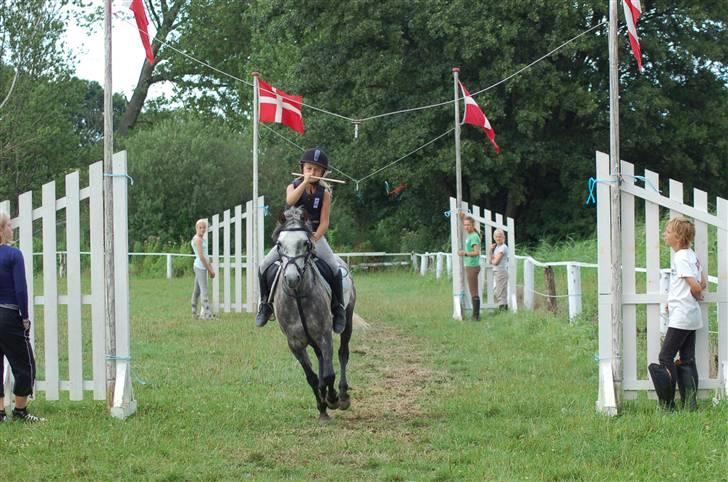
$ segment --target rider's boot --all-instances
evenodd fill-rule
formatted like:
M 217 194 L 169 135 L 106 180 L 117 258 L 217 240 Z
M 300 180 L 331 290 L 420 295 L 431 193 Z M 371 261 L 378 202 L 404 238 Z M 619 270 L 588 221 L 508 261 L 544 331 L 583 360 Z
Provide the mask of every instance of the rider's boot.
M 475 296 L 477 297 L 472 297 L 472 309 L 473 307 L 472 315 L 472 319 L 475 321 L 480 321 L 480 305 L 481 301 L 480 297 Z
M 333 331 L 338 334 L 342 333 L 346 327 L 346 317 L 345 308 L 343 302 L 343 280 L 341 271 L 337 268 L 334 274 L 331 285 L 332 293 L 331 306 L 333 318 Z
M 258 273 L 261 301 L 255 322 L 257 327 L 262 327 L 267 323 L 273 313 L 273 306 L 268 301 L 270 293 L 270 289 L 266 277 L 267 269 L 266 271 Z
M 666 410 L 674 410 L 675 406 L 674 402 L 675 388 L 676 381 L 673 378 L 669 370 L 661 364 L 652 363 L 648 366 L 648 370 L 652 379 L 659 402 L 659 405 Z
M 696 365 L 694 360 L 686 362 L 679 360 L 676 362 L 677 382 L 681 399 L 682 408 L 686 410 L 693 411 L 697 409 L 698 374 Z

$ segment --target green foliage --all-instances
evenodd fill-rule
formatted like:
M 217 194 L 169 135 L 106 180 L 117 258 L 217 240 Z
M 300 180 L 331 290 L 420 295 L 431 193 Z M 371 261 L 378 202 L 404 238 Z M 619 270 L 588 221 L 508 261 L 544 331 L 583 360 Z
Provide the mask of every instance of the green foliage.
M 4 103 L 0 109 L 0 199 L 16 199 L 20 193 L 37 188 L 42 184 L 60 178 L 69 171 L 81 168 L 101 158 L 100 140 L 103 134 L 103 91 L 97 83 L 70 77 L 72 60 L 64 50 L 60 40 L 70 16 L 66 6 L 72 2 L 44 2 L 32 0 L 25 2 L 0 1 L 0 103 Z M 117 118 L 124 106 L 124 98 L 116 95 L 114 99 L 114 109 Z
M 254 4 L 251 68 L 264 73 L 265 78 L 287 91 L 304 94 L 306 103 L 351 116 L 363 117 L 452 99 L 451 67 L 459 66 L 461 79 L 473 92 L 499 81 L 574 36 L 606 20 L 606 5 L 562 0 L 546 2 L 387 1 L 330 2 L 281 0 Z M 477 97 L 497 132 L 504 153 L 497 157 L 480 130 L 465 125 L 462 136 L 464 197 L 471 202 L 517 218 L 520 239 L 593 233 L 594 211 L 584 209 L 586 179 L 594 173 L 594 150 L 608 150 L 608 91 L 606 26 L 602 26 L 515 78 Z M 721 133 L 727 127 L 726 42 L 718 44 L 712 39 L 725 37 L 728 7 L 717 1 L 696 8 L 692 2 L 647 5 L 640 27 L 647 70 L 638 75 L 624 34 L 620 36 L 622 95 L 622 157 L 648 168 L 719 195 L 728 191 L 728 183 L 717 173 L 727 146 Z M 439 213 L 447 208 L 447 197 L 454 194 L 455 179 L 453 142 L 450 136 L 362 183 L 359 192 L 341 188 L 333 220 L 335 226 L 342 210 L 357 221 L 356 237 L 378 233 L 371 241 L 391 249 L 428 249 L 447 240 L 448 230 Z M 452 124 L 452 104 L 433 109 L 364 122 L 355 141 L 349 123 L 305 108 L 306 132 L 303 143 L 328 148 L 333 165 L 356 177 L 363 177 L 447 130 Z M 387 198 L 382 188 L 384 181 L 410 185 L 397 203 Z
M 138 132 L 123 142 L 129 153 L 129 173 L 135 180 L 129 192 L 129 213 L 130 239 L 147 242 L 157 239 L 162 247 L 194 236 L 194 226 L 197 219 L 211 217 L 246 201 L 251 198 L 251 185 L 248 174 L 252 171 L 249 156 L 250 148 L 247 140 L 217 121 L 197 118 L 191 114 L 177 116 L 162 122 L 150 129 Z

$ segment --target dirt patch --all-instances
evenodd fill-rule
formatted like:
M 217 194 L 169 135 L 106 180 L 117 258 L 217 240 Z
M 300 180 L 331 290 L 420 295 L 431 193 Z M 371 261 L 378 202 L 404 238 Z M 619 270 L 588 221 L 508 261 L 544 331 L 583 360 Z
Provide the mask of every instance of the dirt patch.
M 429 384 L 437 378 L 437 374 L 425 364 L 420 347 L 415 339 L 401 330 L 383 324 L 363 322 L 367 324 L 365 329 L 355 329 L 352 339 L 349 369 L 349 381 L 351 388 L 352 408 L 348 411 L 331 411 L 338 419 L 355 424 L 359 422 L 386 421 L 395 418 L 400 422 L 422 417 L 424 413 L 421 403 Z

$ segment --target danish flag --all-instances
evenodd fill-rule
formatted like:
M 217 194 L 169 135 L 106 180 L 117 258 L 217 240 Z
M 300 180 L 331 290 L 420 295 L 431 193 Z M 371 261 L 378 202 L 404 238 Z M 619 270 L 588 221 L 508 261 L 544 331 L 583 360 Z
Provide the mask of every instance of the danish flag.
M 258 80 L 259 86 L 258 94 L 259 102 L 259 120 L 262 122 L 279 123 L 287 126 L 300 134 L 304 134 L 304 127 L 301 108 L 302 102 L 302 96 L 289 95 L 282 91 L 271 86 L 259 78 Z
M 629 39 L 633 53 L 637 61 L 639 71 L 643 70 L 641 54 L 641 49 L 637 33 L 636 26 L 642 11 L 640 0 L 623 0 L 623 5 L 627 26 Z
M 495 132 L 484 113 L 461 82 L 459 83 L 462 90 L 465 103 L 465 115 L 463 119 L 463 123 L 471 124 L 479 127 L 484 130 L 491 143 L 493 144 L 497 154 L 500 154 L 500 149 L 495 140 Z
M 148 21 L 142 0 L 131 0 L 129 7 L 133 12 L 137 26 L 145 52 L 147 60 L 151 66 L 154 64 L 155 60 L 153 52 L 150 43 L 148 31 Z

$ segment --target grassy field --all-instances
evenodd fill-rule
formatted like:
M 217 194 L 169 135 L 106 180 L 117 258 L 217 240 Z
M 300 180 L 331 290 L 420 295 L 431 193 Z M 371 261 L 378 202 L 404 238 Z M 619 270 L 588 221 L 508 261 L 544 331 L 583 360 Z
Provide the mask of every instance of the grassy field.
M 118 480 L 241 480 L 245 479 L 412 480 L 725 480 L 728 473 L 728 403 L 713 407 L 708 400 L 701 402 L 699 412 L 664 414 L 647 398 L 627 403 L 620 417 L 609 419 L 595 413 L 597 328 L 589 315 L 572 324 L 541 312 L 484 316 L 482 323 L 452 321 L 449 283 L 404 272 L 358 274 L 359 313 L 371 326 L 354 332 L 350 370 L 352 406 L 348 412 L 331 411 L 332 422 L 319 425 L 313 396 L 276 323 L 257 330 L 250 314 L 223 315 L 218 321 L 191 321 L 188 302 L 191 279 L 132 279 L 132 297 L 134 370 L 147 384 L 135 384 L 139 413 L 124 422 L 107 417 L 103 402 L 33 402 L 32 411 L 49 419 L 47 424 L 32 427 L 16 423 L 0 425 L 0 471 L 4 480 Z

